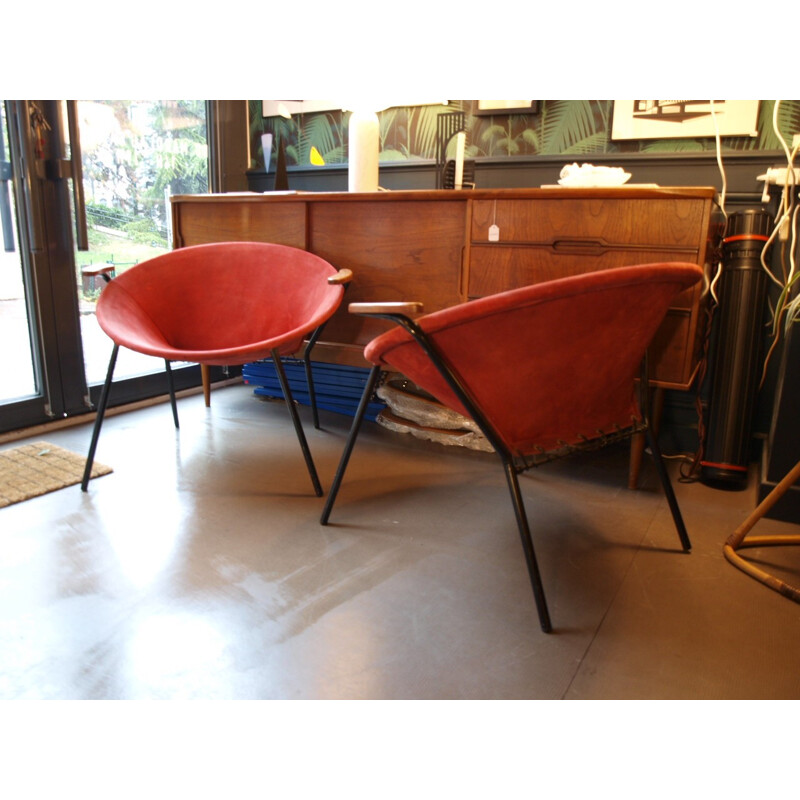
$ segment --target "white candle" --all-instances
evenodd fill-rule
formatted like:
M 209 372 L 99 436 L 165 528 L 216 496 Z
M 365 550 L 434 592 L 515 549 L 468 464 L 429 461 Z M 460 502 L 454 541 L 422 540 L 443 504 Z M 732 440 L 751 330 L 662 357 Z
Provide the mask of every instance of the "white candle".
M 454 189 L 461 189 L 463 184 L 463 175 L 465 148 L 465 143 L 466 133 L 463 131 L 457 133 L 456 148 L 455 170 Z
M 350 192 L 374 192 L 378 191 L 379 124 L 376 112 L 354 111 L 351 115 L 349 124 L 348 167 L 348 187 Z

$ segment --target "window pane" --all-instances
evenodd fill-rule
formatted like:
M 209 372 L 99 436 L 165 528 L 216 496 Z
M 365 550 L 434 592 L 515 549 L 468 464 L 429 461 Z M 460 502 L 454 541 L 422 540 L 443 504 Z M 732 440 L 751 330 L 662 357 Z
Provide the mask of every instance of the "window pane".
M 105 284 L 97 269 L 107 270 L 110 276 L 119 274 L 132 266 L 169 250 L 172 238 L 169 196 L 176 194 L 208 192 L 208 152 L 205 102 L 188 100 L 152 101 L 145 100 L 103 101 L 80 101 L 78 108 L 85 197 L 90 250 L 76 253 L 78 288 L 87 382 L 91 385 L 103 382 L 112 344 L 96 323 L 94 312 L 96 300 Z M 163 360 L 140 355 L 121 347 L 114 376 L 118 379 L 163 370 Z

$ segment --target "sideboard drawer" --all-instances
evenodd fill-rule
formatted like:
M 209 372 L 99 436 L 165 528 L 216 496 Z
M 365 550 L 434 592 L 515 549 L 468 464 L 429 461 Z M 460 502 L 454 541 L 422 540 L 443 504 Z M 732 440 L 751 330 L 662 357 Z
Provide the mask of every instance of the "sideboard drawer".
M 500 243 L 539 243 L 557 246 L 583 241 L 600 245 L 657 245 L 697 251 L 702 245 L 697 236 L 706 234 L 703 227 L 707 205 L 705 199 L 669 197 L 647 200 L 645 214 L 641 198 L 580 198 L 521 200 L 513 199 L 477 200 L 473 202 L 471 233 L 471 242 L 490 242 L 490 227 L 497 226 Z
M 305 204 L 294 202 L 276 202 L 259 204 L 250 202 L 235 203 L 226 198 L 215 202 L 212 195 L 207 203 L 192 202 L 179 207 L 181 213 L 174 216 L 174 235 L 177 247 L 225 241 L 238 241 L 242 240 L 282 244 L 303 249 L 306 245 L 307 235 L 306 212 Z
M 648 370 L 653 380 L 667 388 L 690 384 L 698 368 L 699 351 L 702 339 L 702 329 L 696 316 L 687 310 L 671 308 L 655 335 L 648 350 Z
M 628 248 L 600 248 L 595 251 L 577 252 L 559 252 L 545 246 L 529 246 L 473 245 L 471 249 L 468 286 L 468 297 L 472 299 L 524 286 L 582 273 L 647 263 L 678 261 L 696 262 L 696 257 L 689 253 L 684 256 L 671 250 Z M 672 307 L 691 308 L 696 302 L 696 293 L 694 288 L 684 292 L 675 299 Z

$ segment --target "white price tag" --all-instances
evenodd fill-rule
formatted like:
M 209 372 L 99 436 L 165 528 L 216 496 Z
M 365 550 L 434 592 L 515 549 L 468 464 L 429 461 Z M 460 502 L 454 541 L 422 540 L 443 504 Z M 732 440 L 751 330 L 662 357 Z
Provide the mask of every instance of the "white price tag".
M 500 237 L 500 233 L 499 228 L 496 224 L 490 226 L 488 233 L 488 240 L 491 242 L 495 242 L 499 241 Z

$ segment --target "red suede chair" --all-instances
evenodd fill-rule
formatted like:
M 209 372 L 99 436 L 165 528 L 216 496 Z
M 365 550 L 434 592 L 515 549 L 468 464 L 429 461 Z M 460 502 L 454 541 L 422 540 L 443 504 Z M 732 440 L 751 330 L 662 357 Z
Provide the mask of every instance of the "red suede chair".
M 99 299 L 96 312 L 99 325 L 114 342 L 105 383 L 100 399 L 82 485 L 86 492 L 120 346 L 165 359 L 175 427 L 179 425 L 170 365 L 173 360 L 220 366 L 235 365 L 272 357 L 317 496 L 323 493 L 281 363 L 281 357 L 298 352 L 306 337 L 310 337 L 304 355 L 315 423 L 318 427 L 309 354 L 323 326 L 341 304 L 346 285 L 352 276 L 349 270 L 337 270 L 322 258 L 303 250 L 276 244 L 244 242 L 225 242 L 178 249 L 133 267 L 107 283 Z
M 543 631 L 550 632 L 551 623 L 517 477 L 518 473 L 559 456 L 645 431 L 684 551 L 691 545 L 655 438 L 647 426 L 646 388 L 646 350 L 674 297 L 700 280 L 703 270 L 694 264 L 671 263 L 642 265 L 578 275 L 486 297 L 414 319 L 422 307 L 416 303 L 351 304 L 349 311 L 391 319 L 403 326 L 378 336 L 365 348 L 365 356 L 373 366 L 320 521 L 327 525 L 362 420 L 363 412 L 384 370 L 397 370 L 447 406 L 474 419 L 503 462 Z

